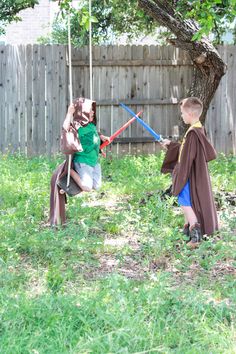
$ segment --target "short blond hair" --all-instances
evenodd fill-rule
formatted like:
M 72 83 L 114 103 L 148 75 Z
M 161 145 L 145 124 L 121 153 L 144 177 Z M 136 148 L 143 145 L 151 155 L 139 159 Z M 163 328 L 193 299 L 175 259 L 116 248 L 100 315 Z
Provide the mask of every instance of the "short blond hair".
M 199 98 L 195 97 L 189 97 L 180 101 L 179 105 L 188 113 L 193 113 L 196 117 L 200 117 L 202 113 L 203 109 L 203 104 L 201 100 Z

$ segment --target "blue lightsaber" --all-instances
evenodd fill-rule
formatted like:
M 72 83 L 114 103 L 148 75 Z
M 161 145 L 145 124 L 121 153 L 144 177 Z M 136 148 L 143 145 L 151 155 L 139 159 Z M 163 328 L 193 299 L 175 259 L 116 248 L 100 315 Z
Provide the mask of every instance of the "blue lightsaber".
M 121 108 L 122 107 L 129 113 L 138 120 L 139 123 L 148 131 L 149 131 L 150 134 L 153 135 L 154 138 L 159 142 L 163 141 L 163 139 L 161 135 L 159 135 L 149 126 L 141 119 L 128 107 L 125 104 L 121 103 L 120 104 Z

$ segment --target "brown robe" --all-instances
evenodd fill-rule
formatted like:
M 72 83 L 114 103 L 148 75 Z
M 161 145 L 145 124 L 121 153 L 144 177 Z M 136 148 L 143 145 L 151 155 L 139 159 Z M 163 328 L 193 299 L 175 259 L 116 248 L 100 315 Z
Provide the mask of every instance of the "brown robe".
M 216 209 L 213 196 L 210 178 L 207 163 L 208 162 L 216 158 L 216 152 L 206 137 L 203 126 L 202 128 L 193 128 L 187 135 L 186 140 L 181 155 L 180 163 L 178 160 L 180 144 L 171 142 L 168 148 L 161 170 L 162 173 L 172 173 L 172 193 L 176 197 L 181 191 L 189 178 L 190 184 L 190 188 L 192 207 L 201 226 L 202 232 L 204 234 L 211 235 L 214 231 L 218 230 L 218 223 Z
M 59 165 L 53 173 L 51 180 L 50 203 L 50 214 L 49 221 L 51 226 L 62 225 L 66 223 L 66 210 L 65 205 L 67 201 L 66 194 L 60 194 L 59 192 L 61 188 L 58 185 L 59 180 L 66 176 L 68 171 L 68 160 L 66 160 L 61 164 Z M 96 113 L 96 102 L 86 98 L 80 97 L 73 100 L 75 111 L 73 117 L 73 123 L 71 123 L 72 127 L 77 131 L 80 126 L 85 127 L 89 122 L 91 108 L 94 113 L 93 124 L 97 124 Z M 73 181 L 71 177 L 69 186 L 73 188 L 72 184 Z M 78 189 L 74 195 L 81 192 L 80 188 L 77 186 Z M 73 168 L 73 160 L 72 158 L 71 168 Z M 102 133 L 98 132 L 99 136 Z M 62 133 L 62 140 L 64 137 Z M 73 195 L 68 193 L 67 190 L 68 195 Z M 61 143 L 63 144 L 63 140 Z
M 61 164 L 60 164 L 54 172 L 51 178 L 51 182 L 50 203 L 50 216 L 49 221 L 51 226 L 57 226 L 55 225 L 65 224 L 66 220 L 66 216 L 65 205 L 67 201 L 66 198 L 66 194 L 61 194 L 59 193 L 60 189 L 58 185 L 57 184 L 60 178 L 66 174 L 67 174 L 68 169 L 68 165 L 67 161 L 65 161 Z
M 59 180 L 63 177 L 67 175 L 68 171 L 68 160 L 66 160 L 61 164 L 59 165 L 53 173 L 51 179 L 50 202 L 50 214 L 49 221 L 51 226 L 62 225 L 66 223 L 66 214 L 65 205 L 67 201 L 66 194 L 60 194 L 59 192 L 61 188 L 58 185 Z M 73 117 L 73 123 L 70 125 L 77 131 L 80 126 L 86 126 L 89 122 L 91 108 L 94 113 L 94 117 L 93 122 L 96 126 L 96 102 L 86 98 L 80 97 L 73 100 L 75 111 Z M 61 144 L 63 147 L 63 140 L 65 137 L 62 132 L 61 140 Z M 73 161 L 71 167 L 73 169 Z

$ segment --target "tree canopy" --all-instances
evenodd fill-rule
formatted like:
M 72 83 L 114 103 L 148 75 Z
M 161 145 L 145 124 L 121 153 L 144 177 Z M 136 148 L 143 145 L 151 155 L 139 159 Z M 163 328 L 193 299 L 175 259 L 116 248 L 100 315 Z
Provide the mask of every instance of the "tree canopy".
M 125 1 L 115 0 L 92 0 L 92 13 L 93 31 L 92 35 L 94 44 L 108 44 L 113 43 L 124 34 L 131 40 L 140 36 L 151 35 L 157 39 L 168 39 L 172 37 L 172 32 L 156 22 L 138 6 L 138 0 L 129 0 Z M 223 35 L 228 32 L 235 20 L 236 14 L 236 0 L 191 0 L 187 1 L 181 0 L 162 1 L 163 5 L 169 4 L 179 19 L 194 20 L 198 28 L 192 39 L 195 40 L 200 39 L 204 36 L 212 35 L 212 41 L 215 43 L 221 43 Z M 62 0 L 57 3 L 59 3 L 61 11 L 54 22 L 52 31 L 47 37 L 41 38 L 41 42 L 48 43 L 58 43 L 63 44 L 67 43 L 67 24 L 65 14 L 70 10 L 72 14 L 72 42 L 74 46 L 80 46 L 88 44 L 88 23 L 89 19 L 88 8 L 88 0 L 82 0 L 78 3 L 79 8 L 72 7 L 72 0 Z M 162 28 L 157 32 L 158 26 Z M 155 0 L 150 1 L 155 5 Z
M 210 35 L 211 33 L 215 35 L 215 42 L 220 43 L 223 34 L 230 30 L 230 24 L 235 23 L 236 15 L 236 0 L 209 0 L 205 1 L 199 0 L 192 0 L 186 1 L 180 0 L 182 1 L 176 1 L 176 11 L 179 15 L 184 17 L 186 19 L 191 19 L 196 21 L 199 26 L 199 30 L 193 38 L 194 39 L 200 39 L 204 35 Z
M 139 6 L 159 24 L 168 28 L 171 34 L 169 41 L 171 44 L 188 52 L 189 56 L 193 63 L 194 73 L 192 83 L 186 96 L 195 96 L 200 98 L 203 102 L 204 107 L 201 119 L 205 120 L 208 108 L 222 77 L 225 73 L 227 67 L 214 45 L 212 39 L 209 35 L 216 30 L 221 33 L 225 30 L 224 26 L 235 21 L 236 8 L 235 0 L 230 0 L 226 1 L 220 0 L 209 0 L 203 1 L 199 0 L 181 1 L 145 0 L 138 0 Z M 181 123 L 182 131 L 186 128 Z
M 34 8 L 35 4 L 38 4 L 38 0 L 1 0 L 0 5 L 0 34 L 4 33 L 5 31 L 6 26 L 10 23 L 14 21 L 18 21 L 20 20 L 20 16 L 18 15 L 20 11 L 30 7 Z
M 150 34 L 157 39 L 168 39 L 172 35 L 171 31 L 163 29 L 157 32 L 158 25 L 153 19 L 138 6 L 138 0 L 129 0 L 125 1 L 115 0 L 92 0 L 92 13 L 93 31 L 92 35 L 94 44 L 114 43 L 117 39 L 125 33 L 130 40 L 142 35 L 144 36 Z M 194 20 L 198 26 L 198 30 L 192 39 L 199 39 L 204 35 L 213 35 L 213 41 L 216 43 L 221 43 L 223 35 L 230 30 L 234 35 L 235 39 L 236 17 L 236 0 L 168 0 L 164 0 L 163 5 L 168 3 L 179 18 Z M 60 12 L 54 21 L 52 31 L 47 37 L 41 38 L 41 42 L 48 43 L 58 43 L 63 44 L 67 43 L 67 26 L 65 14 L 71 10 L 72 36 L 72 42 L 74 46 L 80 46 L 88 44 L 88 24 L 89 20 L 88 7 L 88 0 L 82 0 L 78 2 L 78 8 L 73 7 L 73 0 L 56 0 L 60 6 Z M 31 7 L 39 3 L 39 0 L 1 0 L 0 5 L 0 33 L 4 33 L 4 29 L 9 23 L 20 20 L 19 12 L 24 9 Z M 155 5 L 155 0 L 152 0 L 153 4 Z
M 157 25 L 154 20 L 138 7 L 138 4 L 136 0 L 119 1 L 120 0 L 92 0 L 92 32 L 93 44 L 109 44 L 114 42 L 114 38 L 118 38 L 125 33 L 130 39 L 142 34 L 146 35 L 154 32 L 157 27 Z M 88 27 L 89 23 L 88 0 L 81 0 L 78 4 L 78 9 L 71 6 L 71 0 L 62 0 L 59 2 L 61 11 L 54 20 L 52 31 L 48 36 L 40 39 L 41 42 L 46 43 L 54 43 L 63 44 L 67 43 L 67 19 L 66 15 L 69 10 L 71 13 L 71 24 L 72 44 L 77 47 L 88 44 Z

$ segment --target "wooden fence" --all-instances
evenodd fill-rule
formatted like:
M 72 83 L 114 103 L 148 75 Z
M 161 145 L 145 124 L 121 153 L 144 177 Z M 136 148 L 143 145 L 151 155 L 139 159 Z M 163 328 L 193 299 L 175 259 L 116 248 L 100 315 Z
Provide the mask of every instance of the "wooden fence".
M 164 135 L 172 135 L 174 126 L 178 125 L 178 100 L 185 97 L 191 82 L 193 68 L 185 52 L 173 47 L 147 46 L 109 46 L 107 47 L 93 47 L 93 98 L 97 101 L 98 127 L 104 134 L 109 135 L 131 117 L 119 106 L 119 101 L 128 104 L 135 112 L 143 110 L 143 118 L 156 131 Z M 67 48 L 63 46 L 26 45 L 12 46 L 0 46 L 0 144 L 2 153 L 8 151 L 13 152 L 18 151 L 32 155 L 46 154 L 51 155 L 59 152 L 59 142 L 61 126 L 66 113 L 66 108 L 68 104 L 68 69 Z M 234 73 L 236 66 L 234 59 L 235 46 L 219 47 L 224 60 L 228 63 L 228 71 L 223 79 L 210 108 L 206 125 L 211 139 L 217 149 L 222 152 L 236 152 L 235 120 L 236 108 L 234 99 Z M 144 153 L 155 152 L 158 147 L 147 132 L 135 121 L 117 140 L 118 144 L 113 146 L 112 150 L 118 153 Z M 87 48 L 73 49 L 72 55 L 73 71 L 73 83 L 74 97 L 82 96 L 89 97 L 89 61 Z
M 236 98 L 235 100 L 236 92 L 236 46 L 232 45 L 226 46 L 219 46 L 218 50 L 228 69 L 225 76 L 222 79 L 208 111 L 206 123 L 206 129 L 209 137 L 218 152 L 228 153 L 232 153 L 236 154 Z

